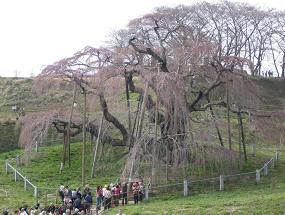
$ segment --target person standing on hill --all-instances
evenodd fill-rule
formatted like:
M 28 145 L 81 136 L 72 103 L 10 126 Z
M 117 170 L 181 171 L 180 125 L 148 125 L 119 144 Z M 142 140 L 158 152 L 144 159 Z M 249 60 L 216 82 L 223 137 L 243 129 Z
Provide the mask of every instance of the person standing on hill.
M 81 199 L 79 198 L 78 198 L 74 201 L 73 205 L 75 209 L 82 209 Z
M 107 187 L 104 193 L 104 197 L 105 201 L 104 210 L 107 209 L 111 208 L 112 193 L 111 192 L 109 187 Z
M 115 187 L 114 192 L 114 204 L 116 207 L 119 206 L 120 193 L 121 193 L 121 188 L 119 184 L 118 183 Z
M 79 187 L 76 192 L 77 198 L 79 198 L 81 201 L 82 197 L 81 188 Z
M 62 202 L 64 201 L 64 187 L 62 184 L 59 188 L 58 192 Z
M 139 196 L 139 187 L 138 182 L 134 182 L 132 188 L 134 199 L 134 204 L 138 204 Z
M 85 213 L 89 213 L 90 211 L 91 206 L 93 201 L 92 202 L 92 197 L 90 192 L 88 193 L 87 194 L 84 199 L 84 209 Z
M 123 183 L 122 187 L 122 191 L 121 195 L 122 199 L 122 205 L 127 205 L 128 201 L 127 197 L 128 187 L 128 183 L 126 182 L 124 183 Z
M 143 202 L 141 201 L 143 201 L 144 193 L 144 186 L 142 182 L 139 182 L 139 201 Z
M 83 193 L 83 197 L 84 199 L 87 195 L 87 194 L 91 192 L 89 185 L 87 185 L 89 184 L 85 185 Z
M 28 215 L 26 211 L 25 212 L 25 208 L 21 208 L 21 210 L 20 215 Z
M 103 195 L 103 191 L 101 186 L 97 186 L 96 193 L 96 208 L 97 210 L 101 210 L 102 199 Z

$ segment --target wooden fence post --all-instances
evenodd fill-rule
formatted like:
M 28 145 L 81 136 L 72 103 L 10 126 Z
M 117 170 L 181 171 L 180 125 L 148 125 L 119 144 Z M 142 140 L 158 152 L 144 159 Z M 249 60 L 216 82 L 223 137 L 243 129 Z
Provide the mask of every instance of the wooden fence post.
M 273 157 L 272 162 L 272 167 L 275 168 L 275 157 Z
M 14 169 L 14 180 L 17 181 L 17 171 L 18 170 Z
M 224 176 L 222 175 L 220 175 L 220 191 L 223 191 L 224 189 Z
M 38 195 L 38 189 L 35 185 L 34 190 L 34 197 L 37 197 Z
M 267 162 L 264 166 L 264 175 L 267 176 L 268 174 L 268 166 Z
M 184 184 L 183 189 L 184 187 L 183 191 L 183 195 L 185 196 L 188 196 L 188 183 L 187 179 L 184 179 L 183 186 Z
M 145 200 L 149 200 L 149 190 L 148 185 L 145 190 Z
M 278 161 L 279 157 L 279 152 L 276 152 L 275 157 L 276 161 Z
M 260 183 L 260 170 L 257 169 L 256 172 L 256 183 Z
M 8 162 L 5 162 L 5 166 L 6 174 L 8 174 Z

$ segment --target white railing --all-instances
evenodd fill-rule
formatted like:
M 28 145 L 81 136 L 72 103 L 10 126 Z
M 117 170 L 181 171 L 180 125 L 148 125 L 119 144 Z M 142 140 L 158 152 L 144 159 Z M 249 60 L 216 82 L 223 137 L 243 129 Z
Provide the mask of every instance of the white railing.
M 19 172 L 16 168 L 12 166 L 13 165 L 8 162 L 10 161 L 6 161 L 5 164 L 6 174 L 10 173 L 8 172 L 13 172 L 14 178 L 15 181 L 20 180 L 22 180 L 24 182 L 23 185 L 25 190 L 28 190 L 29 186 L 33 188 L 33 193 L 34 197 L 37 197 L 38 195 L 38 190 L 37 186 L 36 186 L 28 180 L 28 178 Z

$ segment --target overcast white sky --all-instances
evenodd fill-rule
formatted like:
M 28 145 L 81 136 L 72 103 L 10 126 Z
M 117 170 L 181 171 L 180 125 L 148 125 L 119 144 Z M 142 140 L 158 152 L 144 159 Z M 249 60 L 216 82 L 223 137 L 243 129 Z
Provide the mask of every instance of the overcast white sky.
M 0 76 L 10 77 L 15 75 L 22 76 L 29 76 L 38 74 L 43 66 L 50 64 L 62 58 L 70 56 L 75 52 L 88 45 L 98 47 L 106 40 L 106 36 L 113 30 L 124 27 L 130 20 L 149 12 L 154 8 L 158 6 L 175 6 L 179 4 L 192 4 L 196 0 L 91 0 L 0 0 Z M 280 0 L 244 0 L 259 7 L 264 7 L 277 8 L 281 10 L 285 10 L 285 3 Z

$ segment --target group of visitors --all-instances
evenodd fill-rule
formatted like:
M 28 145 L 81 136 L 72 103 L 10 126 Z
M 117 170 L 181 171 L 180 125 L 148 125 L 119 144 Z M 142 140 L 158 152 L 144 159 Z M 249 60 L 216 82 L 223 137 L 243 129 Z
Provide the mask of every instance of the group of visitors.
M 93 202 L 94 204 L 92 193 L 90 188 L 87 184 L 82 191 L 81 188 L 76 189 L 72 189 L 66 186 L 61 185 L 58 190 L 58 196 L 60 197 L 61 203 L 59 204 L 51 204 L 45 207 L 41 208 L 39 204 L 35 205 L 34 207 L 28 208 L 27 206 L 23 206 L 16 210 L 14 215 L 78 215 L 91 214 L 91 209 Z M 128 205 L 128 197 L 133 196 L 134 203 L 138 204 L 139 201 L 143 202 L 144 192 L 144 186 L 142 182 L 128 182 L 122 183 L 113 184 L 102 186 L 97 186 L 95 191 L 96 197 L 96 210 L 97 212 L 103 209 L 105 210 L 110 208 L 119 206 L 121 200 L 122 205 Z
M 85 186 L 83 191 L 81 191 L 81 188 L 76 189 L 72 189 L 67 186 L 65 186 L 61 185 L 58 192 L 63 206 L 67 206 L 65 207 L 70 210 L 77 209 L 80 211 L 84 210 L 84 213 L 89 213 L 93 202 L 93 200 L 90 187 L 87 185 Z
M 124 205 L 128 204 L 128 197 L 130 194 L 130 192 L 133 196 L 134 202 L 137 205 L 139 201 L 143 202 L 144 191 L 144 187 L 142 182 L 134 182 L 130 183 L 124 182 L 126 183 L 120 183 L 113 185 L 114 184 L 106 185 L 103 188 L 102 186 L 98 186 L 96 190 L 96 206 L 97 210 L 101 210 L 102 205 L 104 208 L 104 210 L 114 206 L 116 207 L 119 206 L 120 199 L 123 206 Z
M 273 71 L 269 70 L 265 70 L 267 71 L 262 71 L 262 76 L 267 77 L 273 77 Z

